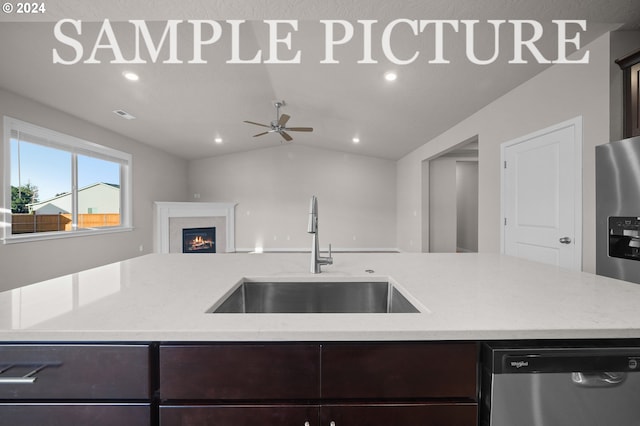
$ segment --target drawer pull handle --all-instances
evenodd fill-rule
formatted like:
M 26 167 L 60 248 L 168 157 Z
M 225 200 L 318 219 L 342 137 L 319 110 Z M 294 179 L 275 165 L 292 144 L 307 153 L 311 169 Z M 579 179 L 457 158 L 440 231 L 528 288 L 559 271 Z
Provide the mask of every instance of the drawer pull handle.
M 0 384 L 33 384 L 37 380 L 37 376 L 35 374 L 50 366 L 58 366 L 62 363 L 46 363 L 44 364 L 22 364 L 0 365 L 0 379 Z M 4 373 L 15 367 L 21 367 L 27 366 L 31 366 L 35 367 L 34 369 L 21 376 L 14 376 L 16 377 L 8 376 L 1 376 Z
M 3 384 L 30 384 L 34 383 L 37 378 L 38 377 L 26 377 L 22 376 L 24 377 L 4 377 L 0 378 L 0 385 Z

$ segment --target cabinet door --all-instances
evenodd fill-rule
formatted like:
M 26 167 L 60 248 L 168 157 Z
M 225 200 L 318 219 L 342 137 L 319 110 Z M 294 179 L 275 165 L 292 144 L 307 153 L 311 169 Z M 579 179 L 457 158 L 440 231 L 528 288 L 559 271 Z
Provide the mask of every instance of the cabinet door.
M 625 96 L 625 107 L 626 111 L 625 120 L 625 134 L 629 137 L 640 136 L 640 62 L 638 64 L 631 66 L 628 72 L 628 90 Z
M 275 344 L 212 344 L 210 345 L 164 345 L 160 347 L 160 395 L 162 400 L 223 400 L 221 401 L 319 399 L 319 379 L 320 350 L 318 345 Z
M 67 399 L 90 400 L 100 399 L 123 400 L 135 400 L 150 399 L 150 390 L 149 347 L 145 345 L 44 345 L 17 344 L 15 345 L 0 345 L 0 400 Z
M 447 426 L 477 426 L 477 404 L 468 404 L 395 404 L 329 405 L 322 406 L 320 426 Z
M 160 426 L 294 426 L 318 426 L 319 410 L 318 406 L 268 405 L 261 406 L 160 406 Z
M 0 404 L 0 426 L 93 426 L 112 426 L 116 425 L 137 426 L 150 426 L 150 406 L 142 404 L 137 405 L 77 404 Z
M 461 398 L 475 400 L 477 395 L 476 387 L 477 379 L 477 346 L 473 343 L 376 343 L 372 344 L 336 344 L 322 345 L 322 388 L 321 393 L 323 399 L 346 399 L 353 398 L 378 400 L 391 399 Z
M 614 61 L 623 69 L 624 113 L 624 128 L 623 137 L 628 138 L 636 136 L 640 136 L 640 49 Z

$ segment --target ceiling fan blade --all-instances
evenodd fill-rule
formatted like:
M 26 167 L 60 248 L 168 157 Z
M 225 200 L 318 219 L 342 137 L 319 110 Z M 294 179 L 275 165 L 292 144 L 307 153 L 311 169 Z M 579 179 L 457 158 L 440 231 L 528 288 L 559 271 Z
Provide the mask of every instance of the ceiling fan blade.
M 277 124 L 281 127 L 284 127 L 290 118 L 290 116 L 286 114 L 282 114 L 279 119 Z
M 265 132 L 260 133 L 258 134 L 252 136 L 255 137 L 256 137 L 268 134 L 269 133 L 271 132 L 267 131 Z
M 255 122 L 249 121 L 243 121 L 246 123 L 260 126 L 270 128 L 272 127 L 269 125 L 267 125 Z
M 290 141 L 294 139 L 290 136 L 290 135 L 283 131 L 279 131 L 280 135 L 287 141 Z
M 308 132 L 312 132 L 313 130 L 313 128 L 309 127 L 289 127 L 285 129 L 288 131 L 295 131 Z

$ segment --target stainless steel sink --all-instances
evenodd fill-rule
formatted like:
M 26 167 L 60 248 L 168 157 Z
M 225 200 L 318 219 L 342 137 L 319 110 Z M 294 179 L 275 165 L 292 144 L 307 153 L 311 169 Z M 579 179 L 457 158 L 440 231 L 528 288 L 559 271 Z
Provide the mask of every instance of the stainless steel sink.
M 416 313 L 420 312 L 394 285 L 386 281 L 338 282 L 315 281 L 301 282 L 273 282 L 251 281 L 243 280 L 230 293 L 211 307 L 207 312 L 212 313 Z

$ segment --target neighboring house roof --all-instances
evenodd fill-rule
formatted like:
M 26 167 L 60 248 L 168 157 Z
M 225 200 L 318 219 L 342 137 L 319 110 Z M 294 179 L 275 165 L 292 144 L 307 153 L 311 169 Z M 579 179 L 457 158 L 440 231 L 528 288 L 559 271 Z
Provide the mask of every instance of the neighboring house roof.
M 119 198 L 120 186 L 116 184 L 100 182 L 83 187 L 78 190 L 79 205 L 78 207 L 79 213 L 115 213 L 119 212 Z M 71 193 L 67 192 L 48 199 L 35 203 L 27 204 L 29 211 L 38 214 L 58 214 L 71 212 Z
M 31 213 L 35 212 L 37 214 L 67 214 L 72 212 L 67 210 L 63 207 L 59 205 L 54 202 L 47 202 L 43 204 L 38 203 L 38 205 L 34 204 L 32 205 L 28 205 L 29 211 Z

